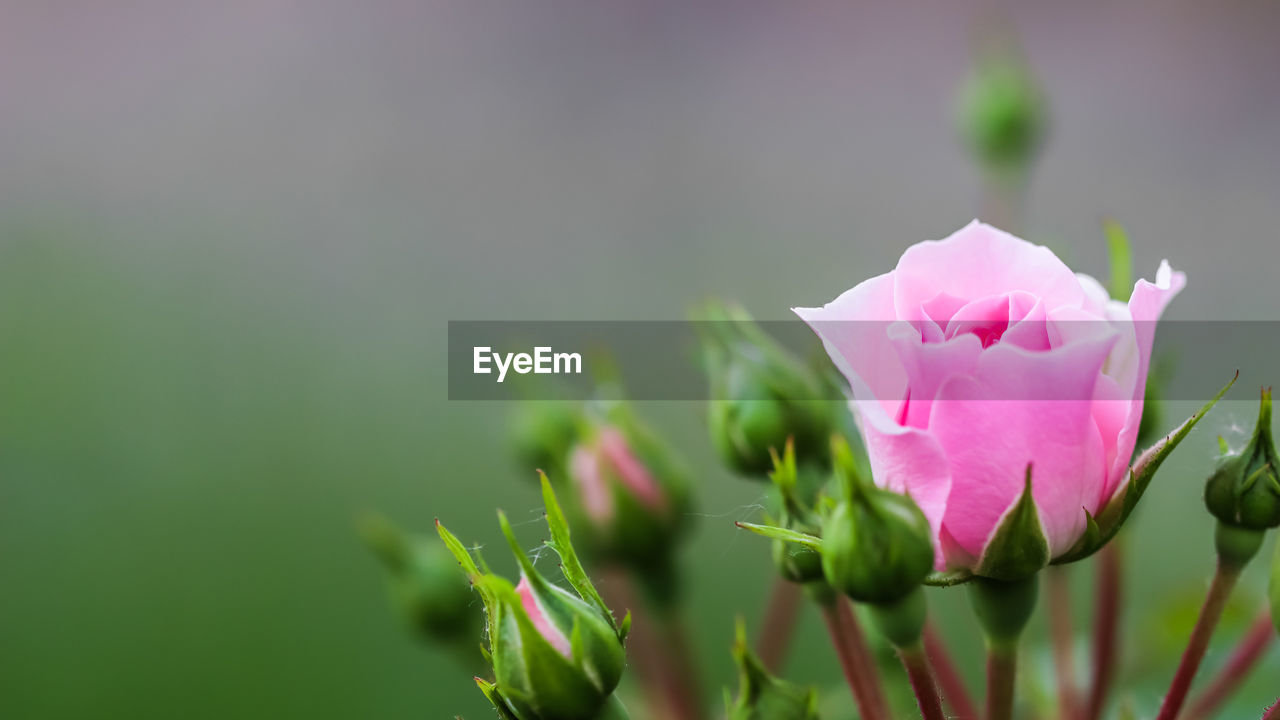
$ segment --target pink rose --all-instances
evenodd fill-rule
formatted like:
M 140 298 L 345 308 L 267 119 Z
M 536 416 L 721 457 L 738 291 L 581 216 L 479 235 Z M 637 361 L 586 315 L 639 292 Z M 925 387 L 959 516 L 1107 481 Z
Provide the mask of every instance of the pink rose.
M 1050 251 L 976 221 L 944 240 L 922 242 L 906 250 L 893 271 L 862 282 L 822 308 L 795 308 L 795 312 L 812 326 L 851 385 L 855 410 L 877 484 L 913 496 L 931 523 L 938 568 L 975 568 L 999 523 L 1023 491 L 1026 465 L 1033 464 L 1033 496 L 1052 558 L 1065 554 L 1086 530 L 1086 511 L 1095 514 L 1122 486 L 1137 437 L 1155 325 L 1167 303 L 1185 286 L 1185 276 L 1162 261 L 1155 284 L 1139 279 L 1127 304 L 1112 299 L 1094 278 L 1073 272 Z

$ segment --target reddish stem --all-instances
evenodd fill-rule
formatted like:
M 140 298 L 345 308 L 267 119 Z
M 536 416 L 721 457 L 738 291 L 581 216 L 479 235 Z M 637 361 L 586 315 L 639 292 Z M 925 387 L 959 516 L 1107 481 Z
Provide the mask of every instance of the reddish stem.
M 926 653 L 933 670 L 944 701 L 950 710 L 951 716 L 957 720 L 976 720 L 980 717 L 964 682 L 947 650 L 943 639 L 936 628 L 931 622 L 925 626 L 923 639 Z
M 1074 635 L 1072 627 L 1070 586 L 1068 572 L 1066 566 L 1053 566 L 1048 571 L 1048 605 L 1052 643 L 1061 720 L 1077 720 L 1079 710 L 1074 669 Z
M 1278 698 L 1276 702 L 1266 711 L 1261 720 L 1280 720 L 1280 698 Z
M 776 672 L 782 665 L 795 630 L 803 598 L 801 586 L 779 577 L 774 584 L 764 617 L 763 626 L 757 645 L 759 658 L 766 668 Z
M 1220 563 L 1215 573 L 1207 596 L 1188 643 L 1156 720 L 1175 720 L 1181 708 L 1203 658 L 1213 632 L 1216 627 L 1240 573 L 1240 567 L 1225 567 Z
M 868 647 L 864 636 L 847 600 L 842 597 L 821 606 L 822 614 L 843 671 L 858 707 L 860 717 L 866 720 L 886 720 L 890 718 L 873 657 Z
M 899 649 L 899 656 L 912 686 L 923 720 L 945 720 L 939 695 L 925 652 L 918 644 L 915 648 Z
M 1011 720 L 1013 716 L 1014 695 L 1017 664 L 1017 648 L 1015 642 L 1006 644 L 989 646 L 987 653 L 987 677 L 986 720 Z
M 1263 656 L 1276 635 L 1269 609 L 1264 608 L 1232 653 L 1229 659 L 1214 679 L 1192 703 L 1182 720 L 1202 720 L 1213 716 L 1240 685 Z
M 1099 552 L 1096 584 L 1093 644 L 1093 671 L 1084 720 L 1097 720 L 1101 718 L 1112 684 L 1117 655 L 1118 637 L 1117 629 L 1121 602 L 1122 559 L 1119 541 L 1114 540 Z

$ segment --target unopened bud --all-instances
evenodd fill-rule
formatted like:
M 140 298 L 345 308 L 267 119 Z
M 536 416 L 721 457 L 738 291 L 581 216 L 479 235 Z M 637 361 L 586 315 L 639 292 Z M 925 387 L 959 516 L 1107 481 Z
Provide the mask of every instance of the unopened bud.
M 437 522 L 439 533 L 483 600 L 488 626 L 489 655 L 496 683 L 478 680 L 481 689 L 503 716 L 523 720 L 597 720 L 619 681 L 625 661 L 623 645 L 630 617 L 618 624 L 585 575 L 569 541 L 569 532 L 556 499 L 544 475 L 543 486 L 552 538 L 547 544 L 560 556 L 564 574 L 577 592 L 577 596 L 551 583 L 534 568 L 533 563 L 518 543 L 504 514 L 499 515 L 502 530 L 522 570 L 517 584 L 479 568 L 469 552 L 454 535 Z
M 821 377 L 764 332 L 744 309 L 734 306 L 710 305 L 704 312 L 705 320 L 699 324 L 703 337 L 704 360 L 711 380 L 712 400 L 709 404 L 709 427 L 714 446 L 724 462 L 731 470 L 746 476 L 761 477 L 771 468 L 770 450 L 780 451 L 789 438 L 794 441 L 800 463 L 828 466 L 828 439 L 834 426 L 833 407 L 839 404 L 824 396 L 830 390 Z
M 380 515 L 370 514 L 361 519 L 358 528 L 367 545 L 375 552 L 388 571 L 388 591 L 395 609 L 413 632 L 423 639 L 436 643 L 466 645 L 474 650 L 474 638 L 482 620 L 480 608 L 475 604 L 469 585 L 457 574 L 456 561 L 436 542 L 408 534 Z
M 1252 439 L 1241 453 L 1224 458 L 1206 484 L 1205 503 L 1212 514 L 1224 523 L 1254 530 L 1262 530 L 1280 525 L 1280 466 L 1271 432 L 1271 388 L 1264 388 L 1261 395 L 1259 414 Z
M 918 587 L 933 569 L 934 557 L 930 527 L 920 508 L 907 496 L 876 487 L 859 472 L 847 444 L 842 440 L 833 443 L 834 463 L 843 494 L 835 508 L 822 524 L 822 556 L 825 575 L 832 586 L 858 602 L 891 603 L 902 599 Z
M 574 498 L 575 528 L 581 529 L 591 553 L 602 559 L 641 569 L 650 569 L 667 563 L 676 542 L 682 537 L 690 507 L 690 485 L 687 473 L 657 438 L 621 407 L 617 407 L 603 420 L 586 430 L 569 455 L 568 470 Z

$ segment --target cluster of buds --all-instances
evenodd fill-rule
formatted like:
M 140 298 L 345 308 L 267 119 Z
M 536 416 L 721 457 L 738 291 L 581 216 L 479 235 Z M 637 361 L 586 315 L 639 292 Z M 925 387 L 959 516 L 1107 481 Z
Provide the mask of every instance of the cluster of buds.
M 625 662 L 624 642 L 630 623 L 629 615 L 619 624 L 586 575 L 571 544 L 568 525 L 550 485 L 543 474 L 542 488 L 551 538 L 545 544 L 560 557 L 562 571 L 577 595 L 558 587 L 541 575 L 518 543 L 504 514 L 499 513 L 500 526 L 520 566 L 520 579 L 516 584 L 487 570 L 456 537 L 436 521 L 439 534 L 484 602 L 489 647 L 485 655 L 491 663 L 494 681 L 477 678 L 476 682 L 503 720 L 600 720 L 619 682 Z
M 781 450 L 788 441 L 793 442 L 801 464 L 825 468 L 829 466 L 828 440 L 836 424 L 834 409 L 843 405 L 829 400 L 839 396 L 823 376 L 811 369 L 767 334 L 742 307 L 710 303 L 698 315 L 697 326 L 703 339 L 703 359 L 710 381 L 712 401 L 708 405 L 708 423 L 713 444 L 726 466 L 744 476 L 761 478 L 772 468 L 771 453 Z
M 1277 455 L 1271 431 L 1272 402 L 1270 387 L 1262 390 L 1258 417 L 1251 440 L 1241 452 L 1232 454 L 1225 452 L 1217 468 L 1206 484 L 1204 499 L 1208 509 L 1220 522 L 1231 527 L 1260 532 L 1280 525 L 1280 459 Z
M 800 519 L 789 526 L 738 523 L 743 527 L 775 540 L 799 546 L 799 552 L 782 554 L 788 562 L 780 563 L 784 575 L 798 582 L 821 583 L 853 600 L 871 607 L 882 630 L 895 646 L 913 646 L 918 640 L 924 624 L 923 598 L 920 588 L 933 568 L 935 555 L 928 521 L 911 497 L 875 486 L 860 469 L 846 440 L 837 435 L 830 443 L 838 496 L 820 498 L 815 508 L 797 507 L 794 497 L 786 491 L 791 464 L 790 453 L 782 457 L 773 476 L 780 485 L 792 516 Z M 775 557 L 782 553 L 775 544 Z

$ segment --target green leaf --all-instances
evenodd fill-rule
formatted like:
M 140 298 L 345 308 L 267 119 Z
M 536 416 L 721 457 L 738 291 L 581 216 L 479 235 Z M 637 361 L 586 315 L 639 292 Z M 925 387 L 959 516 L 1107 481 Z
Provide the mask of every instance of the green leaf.
M 736 527 L 748 530 L 768 538 L 801 544 L 817 551 L 821 551 L 822 541 L 820 537 L 797 531 L 773 526 L 742 522 L 735 522 Z
M 1127 234 L 1121 225 L 1115 220 L 1104 220 L 1103 227 L 1107 242 L 1110 262 L 1110 272 L 1109 293 L 1112 298 L 1125 303 L 1132 293 L 1134 283 L 1133 279 L 1131 247 Z
M 1007 512 L 987 544 L 976 574 L 983 577 L 1009 581 L 1024 579 L 1033 575 L 1048 564 L 1050 557 L 1050 549 L 1041 524 L 1032 491 L 1032 467 L 1029 463 L 1026 470 L 1024 488 L 1020 497 Z
M 611 611 L 592 584 L 572 546 L 570 538 L 570 532 L 566 518 L 549 481 L 545 474 L 540 472 L 542 492 L 551 538 L 546 544 L 560 557 L 563 574 L 582 599 L 594 607 L 603 615 L 618 634 L 620 640 L 624 639 L 629 625 L 629 620 L 620 628 Z

